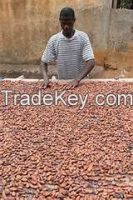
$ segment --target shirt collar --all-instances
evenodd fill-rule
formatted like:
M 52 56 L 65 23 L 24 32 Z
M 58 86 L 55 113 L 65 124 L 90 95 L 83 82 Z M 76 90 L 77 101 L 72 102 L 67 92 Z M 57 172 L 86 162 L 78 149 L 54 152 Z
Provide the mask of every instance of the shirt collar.
M 66 41 L 70 41 L 74 39 L 75 39 L 75 38 L 77 35 L 77 30 L 75 28 L 75 32 L 74 35 L 70 38 L 68 38 L 63 35 L 63 31 L 61 31 L 62 39 L 63 37 Z

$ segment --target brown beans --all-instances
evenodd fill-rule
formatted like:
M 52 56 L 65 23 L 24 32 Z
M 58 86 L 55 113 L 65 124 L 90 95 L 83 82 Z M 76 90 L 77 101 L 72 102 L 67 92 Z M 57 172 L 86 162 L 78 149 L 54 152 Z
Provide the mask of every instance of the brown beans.
M 77 106 L 71 105 L 63 105 L 63 104 L 47 106 L 43 105 L 29 106 L 23 106 L 19 104 L 13 106 L 12 97 L 9 98 L 9 105 L 5 106 L 3 101 L 0 101 L 0 192 L 0 199 L 18 199 L 31 198 L 37 200 L 43 200 L 47 199 L 56 200 L 62 199 L 67 200 L 85 200 L 106 199 L 133 198 L 133 164 L 133 125 L 132 120 L 133 118 L 132 107 L 123 105 L 117 106 L 97 106 L 95 100 L 95 95 L 101 93 L 105 95 L 109 93 L 120 94 L 133 92 L 133 83 L 106 82 L 92 82 L 83 84 L 74 90 L 68 90 L 65 95 L 66 97 L 74 93 L 83 97 L 89 93 L 90 97 L 83 110 L 79 108 L 80 101 Z M 41 87 L 41 83 L 11 82 L 8 81 L 4 82 L 0 82 L 0 90 L 7 88 L 11 90 L 13 89 L 15 93 L 26 93 L 30 95 L 37 92 L 37 88 Z M 62 92 L 62 86 L 56 84 L 41 93 L 54 95 L 55 91 Z M 0 99 L 3 97 L 0 92 Z

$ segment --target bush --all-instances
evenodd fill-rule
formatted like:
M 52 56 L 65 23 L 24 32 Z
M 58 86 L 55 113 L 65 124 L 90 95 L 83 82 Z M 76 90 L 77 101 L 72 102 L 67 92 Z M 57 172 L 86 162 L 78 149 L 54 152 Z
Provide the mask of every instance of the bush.
M 133 4 L 133 0 L 121 0 L 120 3 L 120 8 L 128 8 L 128 9 L 132 8 Z

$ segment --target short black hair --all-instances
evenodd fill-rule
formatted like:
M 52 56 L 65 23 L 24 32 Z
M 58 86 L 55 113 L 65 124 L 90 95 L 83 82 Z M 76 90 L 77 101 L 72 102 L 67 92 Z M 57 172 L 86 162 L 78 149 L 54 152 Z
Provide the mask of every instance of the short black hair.
M 60 12 L 60 14 L 59 19 L 62 20 L 68 20 L 75 19 L 75 13 L 73 9 L 74 8 L 68 7 L 64 7 Z

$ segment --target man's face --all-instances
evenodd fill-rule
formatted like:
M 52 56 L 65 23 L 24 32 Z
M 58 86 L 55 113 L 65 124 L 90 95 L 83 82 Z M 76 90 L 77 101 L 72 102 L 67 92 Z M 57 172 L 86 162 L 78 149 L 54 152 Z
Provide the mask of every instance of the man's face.
M 69 37 L 71 34 L 72 33 L 75 21 L 75 19 L 70 19 L 72 20 L 60 20 L 60 23 L 63 30 L 63 34 L 67 37 Z

